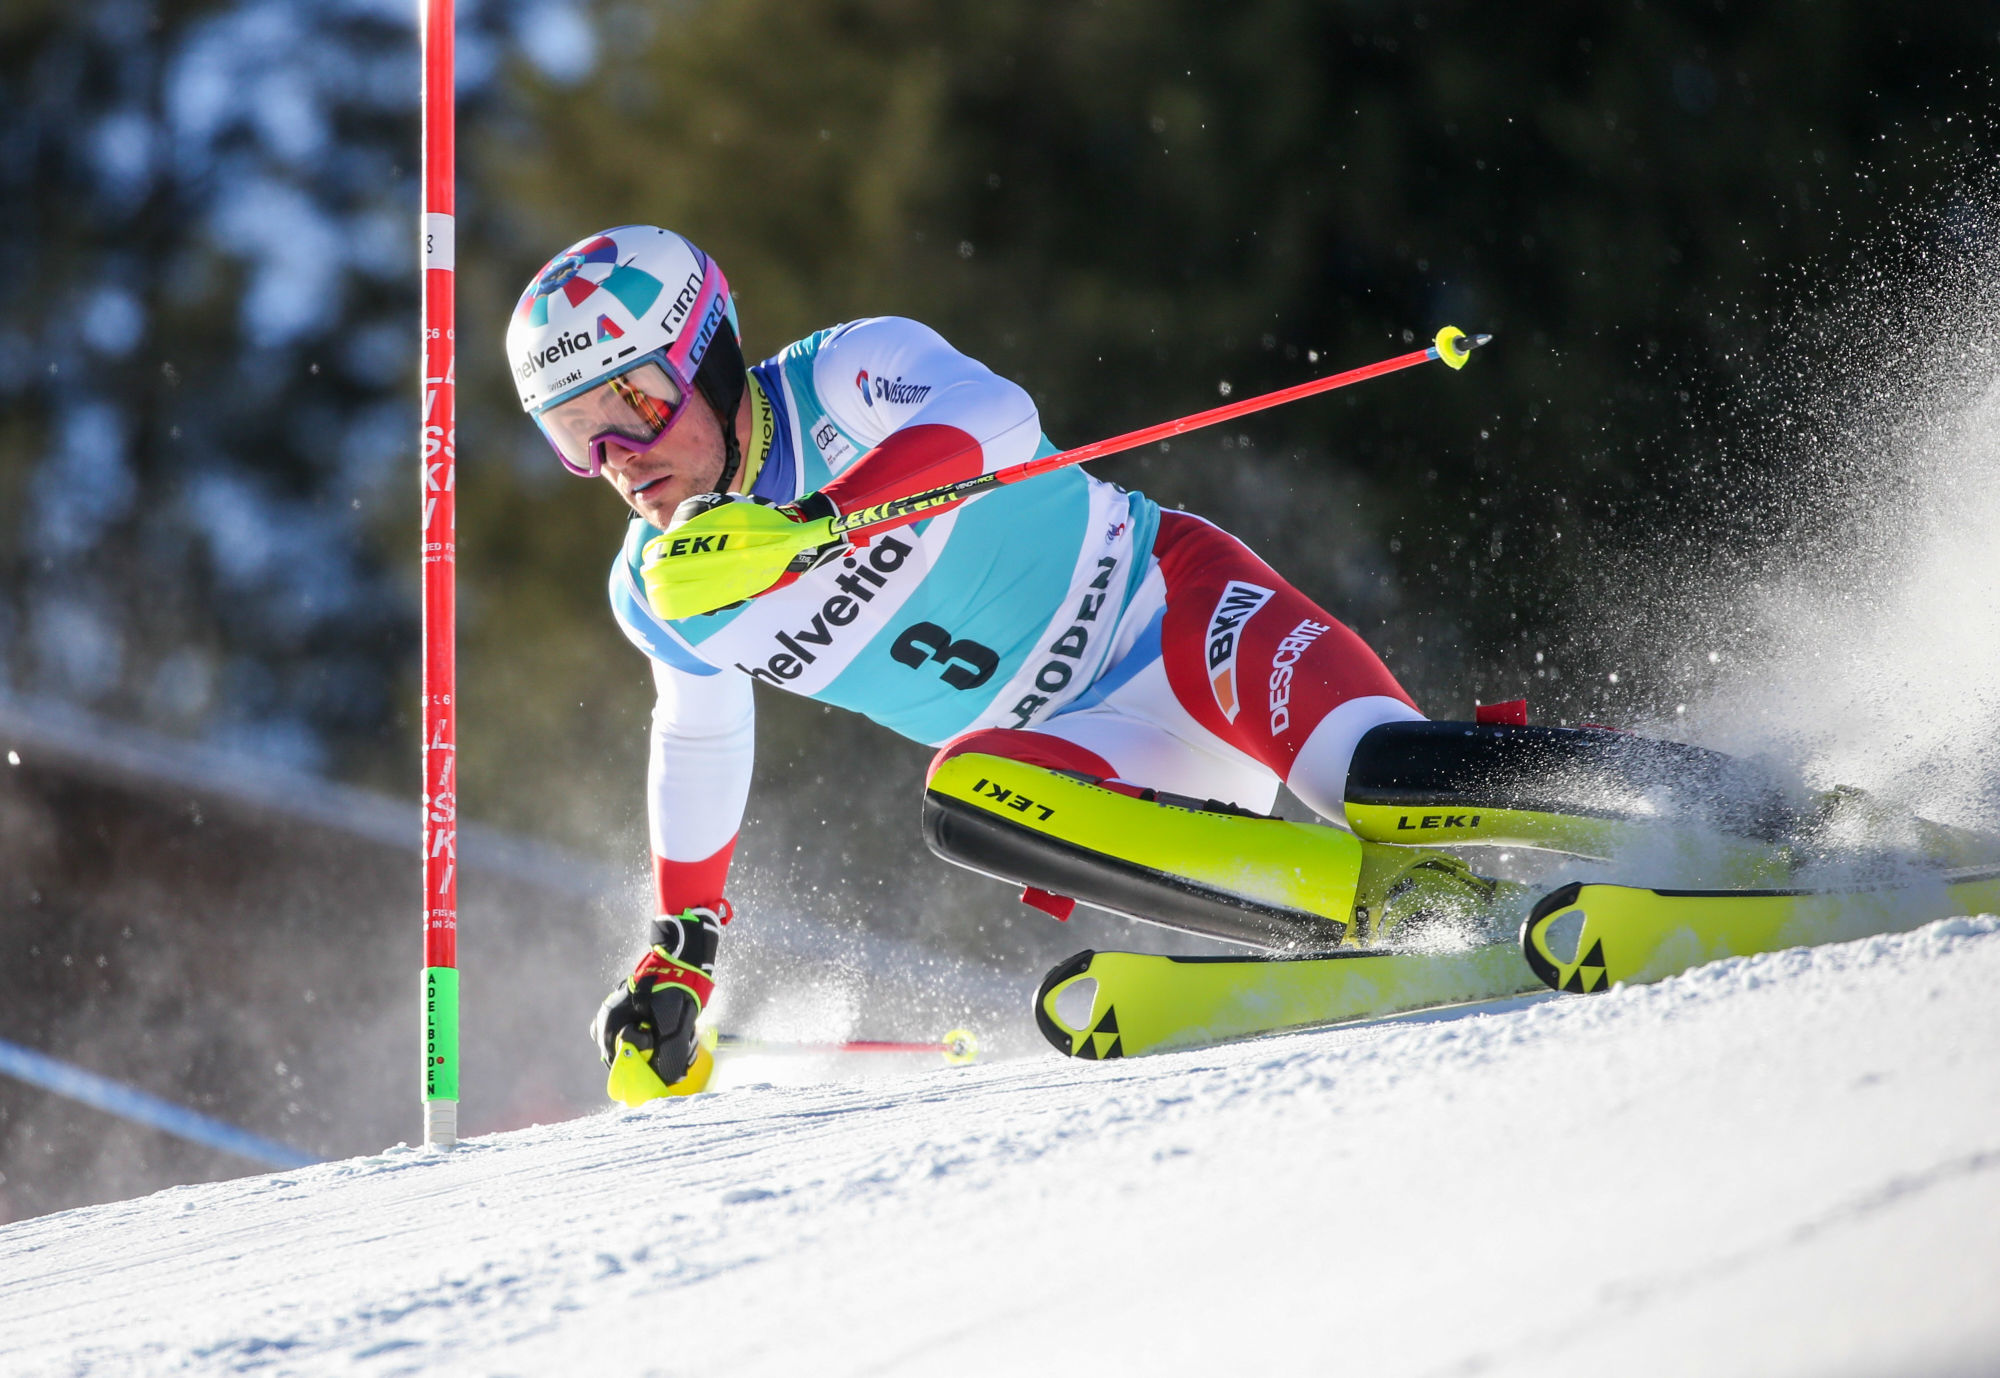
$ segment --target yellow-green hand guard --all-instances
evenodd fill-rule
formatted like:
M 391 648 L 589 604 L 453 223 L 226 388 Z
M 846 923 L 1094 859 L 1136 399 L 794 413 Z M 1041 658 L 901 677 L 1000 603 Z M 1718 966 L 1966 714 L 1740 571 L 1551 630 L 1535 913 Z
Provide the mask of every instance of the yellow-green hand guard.
M 682 502 L 669 529 L 645 544 L 640 571 L 650 607 L 662 619 L 686 618 L 728 607 L 788 583 L 815 563 L 824 548 L 837 542 L 830 528 L 834 513 L 825 499 L 810 494 L 798 504 L 781 507 L 735 495 L 706 494 Z
M 706 1033 L 698 1043 L 687 1073 L 678 1081 L 670 1085 L 662 1081 L 649 1060 L 649 1050 L 640 1048 L 622 1034 L 616 1041 L 616 1053 L 607 1078 L 607 1094 L 613 1100 L 634 1108 L 660 1098 L 692 1096 L 706 1090 L 714 1071 L 713 1037 Z

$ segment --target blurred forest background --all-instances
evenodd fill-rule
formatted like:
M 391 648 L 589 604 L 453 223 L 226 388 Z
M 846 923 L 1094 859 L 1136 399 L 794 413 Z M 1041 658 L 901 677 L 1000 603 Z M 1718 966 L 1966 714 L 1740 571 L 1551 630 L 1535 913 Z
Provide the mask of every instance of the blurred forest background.
M 1795 466 L 1816 422 L 1798 382 L 1827 352 L 1809 327 L 1815 305 L 1953 238 L 1985 238 L 2000 18 L 1991 5 L 1712 0 L 1482 5 L 1425 0 L 984 0 L 461 0 L 460 355 L 463 812 L 638 868 L 647 672 L 613 627 L 602 591 L 623 511 L 604 486 L 565 477 L 515 405 L 500 345 L 507 307 L 545 257 L 588 231 L 639 220 L 677 227 L 720 258 L 738 292 L 752 359 L 837 320 L 889 312 L 919 317 L 1035 394 L 1050 437 L 1066 446 L 1380 357 L 1451 323 L 1498 337 L 1463 375 L 1423 370 L 1097 466 L 1098 473 L 1222 521 L 1373 642 L 1434 716 L 1528 693 L 1538 718 L 1629 722 L 1659 713 L 1690 688 L 1606 620 L 1630 620 L 1632 589 L 1690 557 L 1786 539 Z M 0 694 L 49 701 L 410 798 L 416 797 L 416 54 L 412 0 L 9 0 L 0 19 L 0 539 Z M 763 696 L 759 772 L 739 873 L 747 902 L 823 903 L 887 929 L 1009 914 L 1008 896 L 925 859 L 914 826 L 923 749 L 804 703 Z

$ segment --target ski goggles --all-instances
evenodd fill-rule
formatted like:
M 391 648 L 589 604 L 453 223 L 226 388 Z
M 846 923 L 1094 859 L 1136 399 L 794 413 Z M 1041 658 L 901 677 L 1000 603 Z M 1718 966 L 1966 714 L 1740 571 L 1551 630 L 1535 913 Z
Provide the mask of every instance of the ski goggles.
M 642 455 L 659 445 L 684 413 L 693 391 L 661 352 L 642 359 L 621 372 L 548 405 L 533 415 L 566 470 L 582 477 L 598 477 L 611 449 Z

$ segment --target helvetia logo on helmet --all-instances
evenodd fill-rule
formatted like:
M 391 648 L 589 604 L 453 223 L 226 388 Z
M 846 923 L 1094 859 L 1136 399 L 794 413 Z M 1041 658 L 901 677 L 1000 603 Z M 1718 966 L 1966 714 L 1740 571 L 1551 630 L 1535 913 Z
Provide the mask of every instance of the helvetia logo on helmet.
M 1233 722 L 1241 706 L 1236 684 L 1236 664 L 1241 628 L 1273 596 L 1274 590 L 1233 579 L 1225 588 L 1209 620 L 1206 637 L 1206 661 L 1214 697 L 1225 718 Z
M 592 343 L 588 333 L 581 331 L 565 331 L 544 349 L 526 353 L 516 367 L 517 378 L 526 381 L 542 370 L 573 354 L 590 348 Z
M 607 315 L 600 314 L 597 319 L 596 328 L 596 339 L 600 342 L 610 339 L 616 339 L 623 338 L 625 332 Z

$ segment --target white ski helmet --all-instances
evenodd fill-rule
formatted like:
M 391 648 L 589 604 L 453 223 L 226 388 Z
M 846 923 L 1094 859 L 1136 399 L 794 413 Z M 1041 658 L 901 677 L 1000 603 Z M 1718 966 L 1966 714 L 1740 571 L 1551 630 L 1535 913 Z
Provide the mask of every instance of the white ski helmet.
M 717 491 L 727 491 L 741 458 L 733 421 L 746 384 L 733 297 L 718 265 L 684 237 L 656 226 L 632 225 L 606 230 L 570 247 L 547 262 L 517 302 L 505 343 L 522 405 L 547 436 L 565 468 L 584 477 L 599 473 L 607 446 L 640 451 L 658 443 L 698 392 L 715 411 L 724 440 L 725 465 Z

